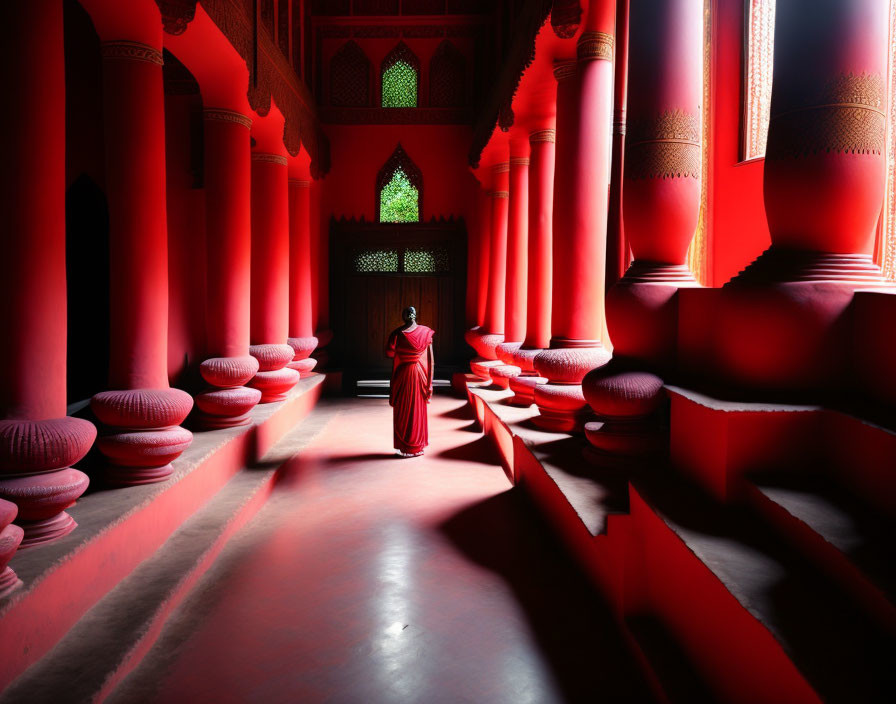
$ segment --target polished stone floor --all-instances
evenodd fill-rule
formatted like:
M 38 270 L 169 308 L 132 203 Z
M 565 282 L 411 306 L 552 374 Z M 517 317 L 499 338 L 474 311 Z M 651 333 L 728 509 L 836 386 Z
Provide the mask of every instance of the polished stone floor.
M 475 429 L 463 401 L 437 396 L 430 407 L 430 447 L 423 458 L 396 459 L 391 448 L 391 410 L 384 399 L 324 400 L 314 413 L 330 416 L 325 428 L 290 464 L 267 505 L 230 545 L 166 628 L 153 650 L 111 699 L 122 702 L 304 702 L 441 702 L 516 703 L 650 701 L 644 684 L 602 602 L 549 535 L 540 517 L 519 490 L 512 490 L 490 446 Z

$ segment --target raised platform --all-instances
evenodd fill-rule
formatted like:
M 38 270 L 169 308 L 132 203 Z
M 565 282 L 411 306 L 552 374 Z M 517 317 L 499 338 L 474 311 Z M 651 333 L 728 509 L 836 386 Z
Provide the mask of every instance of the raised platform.
M 869 566 L 887 567 L 880 559 L 888 540 L 872 540 L 867 527 L 883 525 L 866 519 L 862 528 L 849 524 L 846 512 L 822 520 L 792 496 L 756 488 L 765 501 L 782 502 L 825 549 L 810 549 L 800 531 L 748 500 L 755 473 L 764 468 L 763 457 L 780 463 L 796 456 L 799 468 L 807 466 L 799 439 L 811 439 L 820 421 L 832 432 L 866 431 L 869 425 L 826 409 L 723 402 L 680 389 L 669 389 L 672 396 L 672 462 L 614 470 L 593 466 L 583 459 L 584 439 L 536 430 L 530 421 L 537 411 L 507 405 L 508 392 L 472 385 L 467 394 L 479 422 L 498 447 L 508 475 L 532 496 L 576 558 L 609 600 L 661 701 L 785 702 L 850 701 L 887 701 L 896 694 L 892 661 L 894 641 L 886 622 L 889 576 Z M 860 491 L 855 499 L 869 517 L 875 504 L 886 505 L 885 497 L 869 505 Z M 867 471 L 886 489 L 882 475 L 893 463 Z M 890 436 L 880 428 L 872 447 L 886 446 Z M 849 485 L 861 488 L 872 480 L 860 476 Z M 817 502 L 814 508 L 830 517 L 829 509 Z M 876 587 L 877 601 L 864 599 Z M 853 569 L 852 574 L 840 564 L 845 559 Z M 838 560 L 824 552 L 837 551 Z
M 174 475 L 165 483 L 87 493 L 69 512 L 79 524 L 74 532 L 53 544 L 18 552 L 10 564 L 25 585 L 0 602 L 0 691 L 49 651 L 98 601 L 155 552 L 195 512 L 220 491 L 242 468 L 257 463 L 285 434 L 315 406 L 323 387 L 324 375 L 316 374 L 300 381 L 284 402 L 257 406 L 251 413 L 252 423 L 248 426 L 195 433 L 193 443 L 174 464 Z

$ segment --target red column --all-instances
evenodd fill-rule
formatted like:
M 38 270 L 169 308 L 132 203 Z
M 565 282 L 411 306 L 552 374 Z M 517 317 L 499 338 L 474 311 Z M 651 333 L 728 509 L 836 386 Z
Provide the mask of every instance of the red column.
M 289 179 L 290 272 L 289 283 L 289 333 L 288 344 L 294 349 L 294 358 L 287 366 L 305 376 L 309 375 L 314 368 L 316 360 L 310 357 L 317 345 L 318 340 L 313 334 L 312 310 L 311 303 L 312 283 L 311 279 L 310 180 Z
M 478 346 L 478 339 L 482 335 L 488 294 L 489 255 L 490 245 L 491 215 L 491 200 L 488 189 L 485 184 L 481 184 L 477 189 L 476 229 L 477 233 L 475 248 L 475 267 L 471 269 L 472 282 L 468 287 L 468 291 L 472 289 L 475 302 L 475 307 L 474 311 L 475 319 L 473 327 L 467 330 L 464 335 L 465 341 L 479 353 Z M 483 356 L 473 362 L 486 361 Z
M 632 5 L 630 30 L 631 56 L 629 70 L 628 131 L 625 150 L 624 213 L 628 241 L 635 261 L 607 297 L 607 315 L 616 359 L 663 373 L 674 367 L 677 339 L 677 291 L 682 287 L 698 286 L 686 264 L 688 247 L 698 223 L 701 187 L 701 123 L 703 34 L 701 0 L 642 0 Z
M 614 363 L 588 373 L 582 384 L 587 401 L 601 421 L 585 425 L 587 439 L 601 453 L 594 458 L 604 462 L 608 456 L 642 456 L 658 450 L 665 443 L 662 429 L 649 418 L 659 409 L 665 395 L 661 378 L 643 370 L 665 374 L 674 369 L 677 345 L 677 293 L 680 288 L 698 286 L 686 264 L 687 251 L 698 222 L 701 190 L 701 122 L 703 34 L 702 30 L 703 0 L 639 0 L 631 5 L 628 121 L 623 185 L 625 229 L 635 259 L 629 269 L 607 294 L 607 319 L 614 346 Z
M 471 368 L 474 374 L 485 380 L 491 380 L 489 368 L 502 365 L 501 361 L 497 359 L 497 347 L 504 339 L 504 317 L 506 286 L 506 265 L 509 188 L 509 162 L 503 162 L 492 167 L 493 190 L 489 190 L 490 214 L 489 275 L 486 299 L 485 320 L 480 333 L 475 340 L 475 347 L 481 357 L 471 363 Z
M 88 477 L 70 466 L 86 455 L 97 433 L 91 423 L 66 416 L 65 163 L 65 95 L 62 0 L 39 0 L 27 3 L 6 3 L 1 16 L 8 29 L 2 47 L 2 68 L 9 109 L 2 111 L 2 129 L 6 137 L 4 157 L 11 175 L 0 192 L 0 213 L 5 231 L 0 240 L 0 290 L 4 299 L 0 309 L 0 327 L 5 333 L 0 349 L 0 578 L 0 592 L 12 589 L 18 582 L 6 565 L 20 542 L 25 546 L 47 542 L 70 532 L 77 525 L 65 511 L 87 488 Z M 16 515 L 24 534 L 10 523 Z
M 249 352 L 250 251 L 250 136 L 251 120 L 246 116 L 231 110 L 209 108 L 204 111 L 206 221 L 207 231 L 214 234 L 207 242 L 207 296 L 206 303 L 208 350 L 214 356 L 200 364 L 200 371 L 204 379 L 215 388 L 196 396 L 196 403 L 201 412 L 199 419 L 204 428 L 230 427 L 250 423 L 249 412 L 260 401 L 261 391 L 244 386 L 258 372 L 258 362 Z
M 610 355 L 600 342 L 603 326 L 603 308 L 613 80 L 612 61 L 613 51 L 614 5 L 605 0 L 591 5 L 587 31 L 580 36 L 577 47 L 577 77 L 570 76 L 571 67 L 562 63 L 555 72 L 558 78 L 557 167 L 554 192 L 552 337 L 550 347 L 535 358 L 534 366 L 539 374 L 551 382 L 535 389 L 535 398 L 540 414 L 535 420 L 543 428 L 560 431 L 581 430 L 587 410 L 580 382 L 589 370 L 607 363 Z
M 323 181 L 312 179 L 310 189 L 310 217 L 311 239 L 312 281 L 312 312 L 314 335 L 319 339 L 314 355 L 318 362 L 318 368 L 324 367 L 328 358 L 328 353 L 324 348 L 330 343 L 333 337 L 329 319 L 329 226 L 322 214 L 322 201 Z
M 192 434 L 179 426 L 192 408 L 192 399 L 186 392 L 168 387 L 167 358 L 167 246 L 164 111 L 161 48 L 129 41 L 103 42 L 104 120 L 106 143 L 106 177 L 110 227 L 111 340 L 110 381 L 111 390 L 97 394 L 91 401 L 92 410 L 106 428 L 97 445 L 109 461 L 105 477 L 111 485 L 134 485 L 163 481 L 173 473 L 172 462 L 191 444 Z
M 513 352 L 513 363 L 521 369 L 521 375 L 510 380 L 510 387 L 515 393 L 513 404 L 528 406 L 534 403 L 534 387 L 547 383 L 547 379 L 536 374 L 533 363 L 535 357 L 549 345 L 551 333 L 552 265 L 552 229 L 555 150 L 555 129 L 550 128 L 533 131 L 530 135 L 530 150 L 528 220 L 528 270 L 527 333 L 523 345 Z
M 616 0 L 617 15 L 616 28 L 616 53 L 614 71 L 614 117 L 608 221 L 607 248 L 607 271 L 606 284 L 608 291 L 624 274 L 628 265 L 628 246 L 625 235 L 622 207 L 623 203 L 622 193 L 623 189 L 624 151 L 626 127 L 626 112 L 628 77 L 629 33 L 629 0 Z
M 286 366 L 295 356 L 293 348 L 287 344 L 289 315 L 289 222 L 287 161 L 284 155 L 253 151 L 251 170 L 251 224 L 252 234 L 251 273 L 251 343 L 250 352 L 259 362 L 259 371 L 248 384 L 262 392 L 261 403 L 282 401 L 300 378 L 300 373 Z
M 521 374 L 521 369 L 513 363 L 513 352 L 521 347 L 526 333 L 526 324 L 528 257 L 527 245 L 528 228 L 529 150 L 528 140 L 514 140 L 510 142 L 508 223 L 504 329 L 504 340 L 495 350 L 502 365 L 491 368 L 490 372 L 493 383 L 504 388 L 508 388 L 510 379 Z
M 773 245 L 724 288 L 718 317 L 716 358 L 722 382 L 765 392 L 815 391 L 848 385 L 848 362 L 852 338 L 846 313 L 856 288 L 882 285 L 880 273 L 871 256 L 885 190 L 885 148 L 887 83 L 888 3 L 877 0 L 827 0 L 821 4 L 807 0 L 778 3 L 775 30 L 775 61 L 771 114 L 764 171 L 764 200 Z

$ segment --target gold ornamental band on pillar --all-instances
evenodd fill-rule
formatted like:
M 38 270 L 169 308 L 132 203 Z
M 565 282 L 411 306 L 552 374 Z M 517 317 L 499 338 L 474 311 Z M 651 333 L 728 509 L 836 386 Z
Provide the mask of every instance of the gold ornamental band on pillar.
M 527 157 L 512 157 L 510 160 L 510 165 L 515 165 L 522 166 L 530 164 L 530 159 Z
M 252 120 L 248 117 L 238 112 L 230 110 L 217 108 L 207 108 L 203 110 L 203 116 L 205 120 L 217 121 L 240 125 L 250 130 L 252 125 Z
M 530 143 L 539 143 L 544 142 L 555 143 L 556 139 L 556 129 L 545 129 L 531 132 L 529 137 Z
M 553 72 L 555 79 L 559 82 L 573 78 L 577 72 L 577 65 L 575 60 L 555 60 L 553 68 Z
M 101 43 L 101 55 L 104 60 L 122 60 L 139 61 L 151 63 L 161 66 L 164 65 L 163 55 L 162 52 L 151 46 L 136 42 L 128 41 L 114 41 Z
M 595 31 L 590 31 L 582 34 L 577 42 L 576 53 L 578 61 L 602 60 L 613 61 L 615 46 L 615 37 L 607 33 Z
M 496 198 L 509 198 L 509 191 L 492 191 L 487 194 L 491 197 Z
M 301 179 L 290 178 L 288 181 L 289 185 L 290 185 L 302 188 L 310 188 L 310 181 Z
M 286 166 L 288 162 L 285 156 L 275 154 L 259 152 L 253 152 L 251 156 L 251 161 L 269 163 Z
M 702 168 L 700 139 L 701 135 L 701 124 L 700 117 L 681 110 L 667 111 L 654 119 L 630 124 L 628 137 L 626 141 L 624 175 L 625 179 L 701 177 Z
M 493 173 L 504 173 L 509 172 L 509 166 L 510 166 L 509 162 L 504 162 L 496 165 L 492 167 Z
M 770 131 L 765 158 L 769 160 L 798 158 L 823 151 L 859 154 L 882 154 L 885 148 L 886 132 L 886 89 L 884 81 L 879 74 L 840 75 L 824 88 L 811 106 L 772 115 L 770 122 L 776 129 Z

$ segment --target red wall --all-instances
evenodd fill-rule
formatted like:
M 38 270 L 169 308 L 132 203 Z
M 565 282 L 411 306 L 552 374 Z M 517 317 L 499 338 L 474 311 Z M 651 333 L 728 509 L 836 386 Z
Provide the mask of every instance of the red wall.
M 741 141 L 743 62 L 745 5 L 749 0 L 713 0 L 713 93 L 711 147 L 712 171 L 711 196 L 712 286 L 720 286 L 734 276 L 770 245 L 762 194 L 763 159 L 741 162 Z
M 463 125 L 383 125 L 375 126 L 353 125 L 331 125 L 326 129 L 331 142 L 332 168 L 323 183 L 322 226 L 326 232 L 330 217 L 365 217 L 369 222 L 375 219 L 376 187 L 377 174 L 400 142 L 407 153 L 423 174 L 423 205 L 422 218 L 428 220 L 433 216 L 463 216 L 469 223 L 475 211 L 473 197 L 476 182 L 468 167 L 467 156 L 472 138 L 470 127 Z

